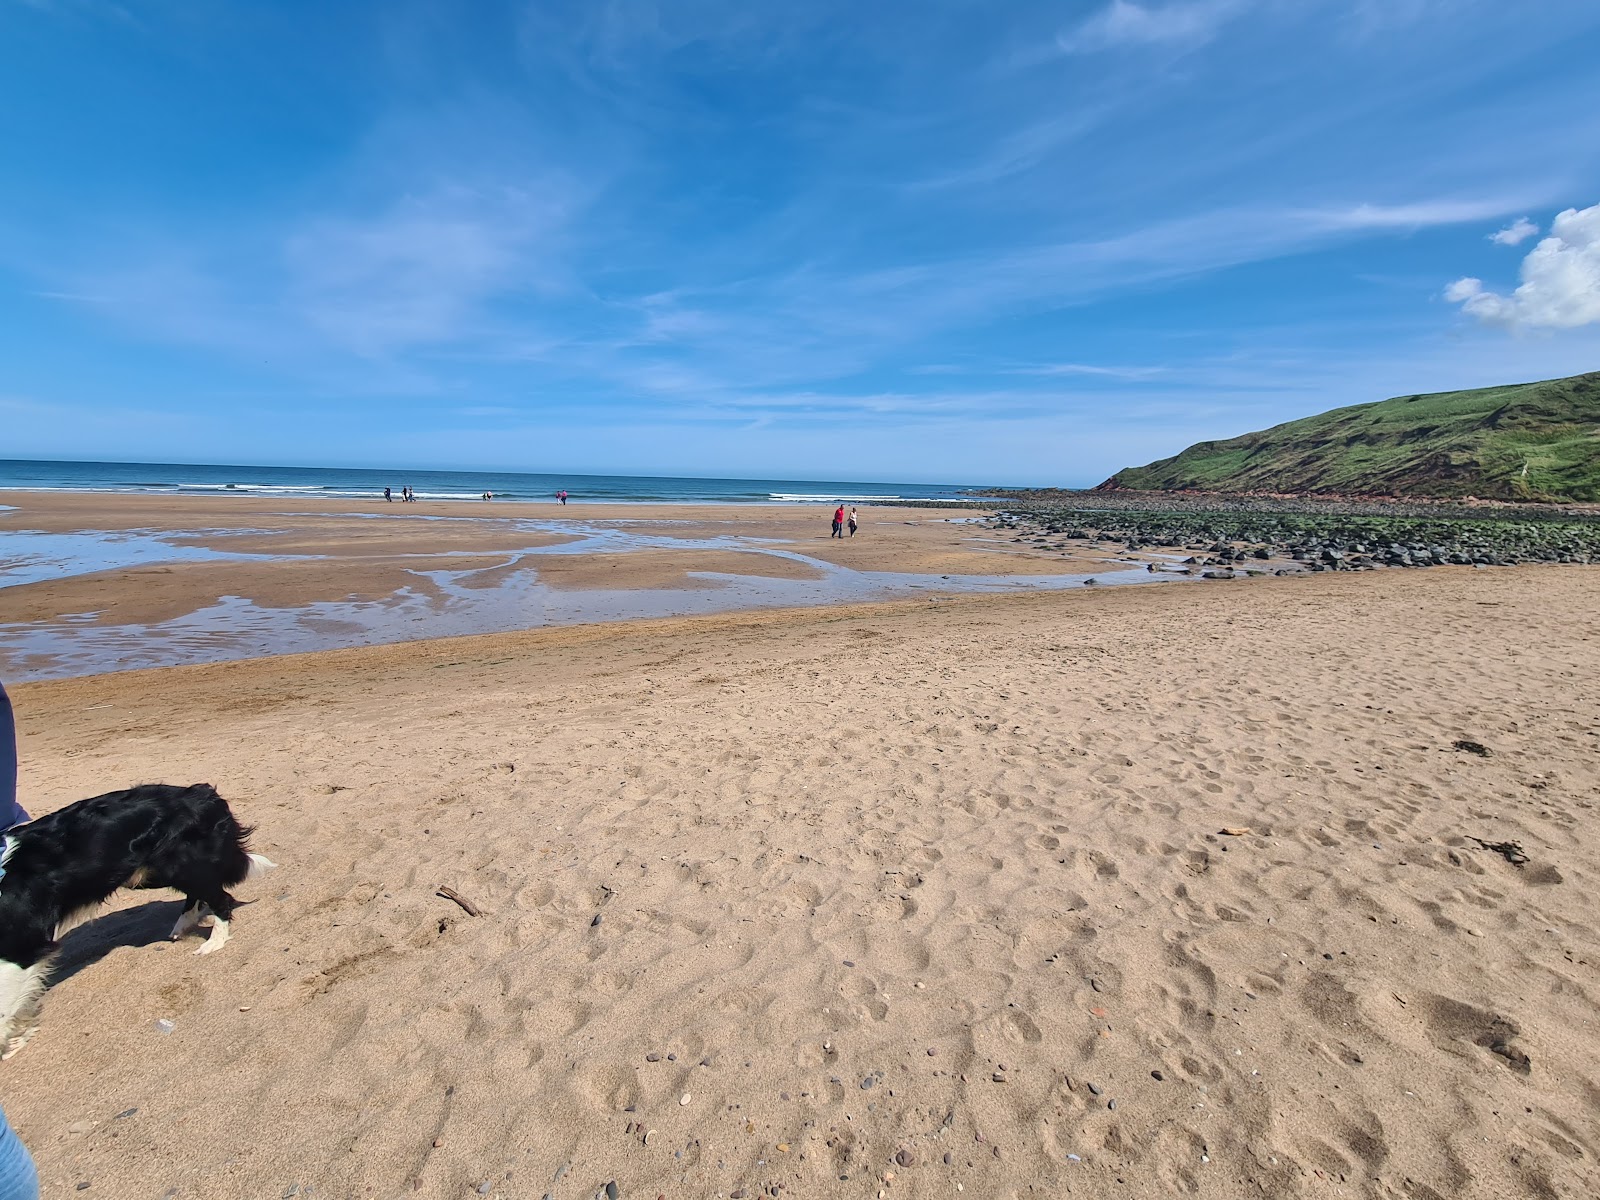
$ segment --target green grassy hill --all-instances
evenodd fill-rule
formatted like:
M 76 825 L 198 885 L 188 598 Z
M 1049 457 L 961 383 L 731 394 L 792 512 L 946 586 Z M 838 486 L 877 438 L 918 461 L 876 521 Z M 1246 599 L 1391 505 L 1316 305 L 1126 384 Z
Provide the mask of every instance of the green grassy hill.
M 1600 500 L 1600 371 L 1564 379 L 1455 392 L 1402 397 L 1335 410 L 1227 440 L 1197 443 L 1174 457 L 1118 472 L 1099 489 L 1176 490 L 1486 498 L 1516 500 Z

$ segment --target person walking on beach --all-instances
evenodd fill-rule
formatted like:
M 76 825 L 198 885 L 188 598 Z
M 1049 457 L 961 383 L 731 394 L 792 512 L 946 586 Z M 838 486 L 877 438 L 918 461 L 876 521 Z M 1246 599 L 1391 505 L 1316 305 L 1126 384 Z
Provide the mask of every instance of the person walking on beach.
M 832 519 L 832 527 L 831 538 L 843 538 L 843 527 L 845 515 L 845 509 L 842 503 L 836 509 Z
M 38 1200 L 40 1193 L 37 1173 L 28 1151 L 11 1129 L 4 1113 L 0 1109 L 0 1200 Z M 28 815 L 16 801 L 17 755 L 12 709 L 4 688 L 0 683 L 0 832 L 29 820 Z
M 848 523 L 849 535 L 852 539 L 856 534 L 858 526 L 858 516 L 856 506 L 851 506 L 848 517 Z
M 392 503 L 393 499 L 392 495 L 392 491 L 390 487 L 384 487 L 383 492 L 384 498 L 386 502 Z
M 568 491 L 562 490 L 557 493 L 557 496 L 562 506 L 566 506 L 568 498 Z

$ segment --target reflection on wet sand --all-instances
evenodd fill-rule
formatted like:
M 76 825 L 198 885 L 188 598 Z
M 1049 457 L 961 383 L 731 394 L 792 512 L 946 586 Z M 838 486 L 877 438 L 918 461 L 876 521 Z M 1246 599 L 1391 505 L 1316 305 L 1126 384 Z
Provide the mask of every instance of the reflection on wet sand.
M 0 543 L 0 670 L 19 681 L 549 626 L 927 596 L 1143 582 L 1157 578 L 1142 560 L 1041 555 L 1000 544 L 981 522 L 879 509 L 873 540 L 819 547 L 802 515 L 726 512 L 723 519 L 622 516 L 607 521 L 409 516 L 402 526 L 361 513 L 266 515 L 247 526 L 33 532 L 24 527 L 27 513 L 12 514 Z

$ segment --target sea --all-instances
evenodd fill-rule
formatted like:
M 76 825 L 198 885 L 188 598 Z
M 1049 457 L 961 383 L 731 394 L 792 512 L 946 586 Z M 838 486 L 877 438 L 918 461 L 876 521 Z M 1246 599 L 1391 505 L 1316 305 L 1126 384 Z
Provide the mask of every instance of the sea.
M 573 501 L 624 503 L 756 503 L 909 502 L 961 500 L 986 490 L 972 485 L 781 479 L 741 479 L 535 473 L 474 470 L 430 470 L 320 467 L 0 460 L 0 489 L 46 491 L 180 495 L 232 495 L 369 500 L 382 497 L 385 486 L 397 495 L 408 486 L 419 500 L 479 500 L 486 491 L 506 500 L 545 500 L 565 490 Z

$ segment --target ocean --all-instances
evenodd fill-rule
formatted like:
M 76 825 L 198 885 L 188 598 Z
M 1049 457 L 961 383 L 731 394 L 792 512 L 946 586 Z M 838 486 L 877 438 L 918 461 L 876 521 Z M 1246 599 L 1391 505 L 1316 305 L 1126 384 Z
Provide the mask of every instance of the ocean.
M 421 500 L 478 500 L 486 490 L 505 500 L 543 500 L 564 489 L 574 501 L 628 503 L 667 502 L 756 503 L 807 503 L 957 500 L 982 489 L 971 485 L 878 483 L 854 481 L 695 478 L 361 468 L 0 460 L 0 490 L 21 490 L 151 494 L 240 495 L 374 500 L 388 487 L 397 495 L 406 486 Z

